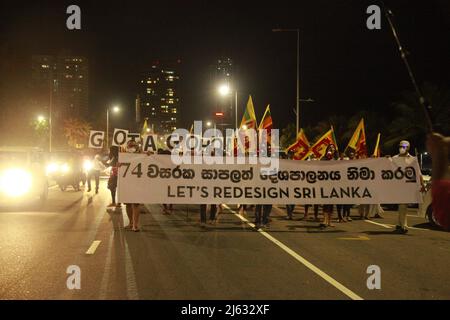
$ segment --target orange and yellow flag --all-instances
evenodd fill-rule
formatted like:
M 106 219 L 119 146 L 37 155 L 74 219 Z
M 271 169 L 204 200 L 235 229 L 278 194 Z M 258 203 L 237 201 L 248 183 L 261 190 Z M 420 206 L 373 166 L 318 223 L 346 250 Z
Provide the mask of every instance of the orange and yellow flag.
M 241 129 L 257 129 L 257 122 L 253 104 L 251 96 L 249 96 L 249 100 L 248 100 L 246 109 L 243 116 L 240 126 Z
M 273 124 L 270 110 L 270 106 L 269 104 L 266 108 L 265 112 L 259 126 L 259 129 L 264 129 L 269 130 L 273 129 Z
M 317 141 L 310 149 L 308 155 L 313 154 L 314 154 L 317 159 L 321 159 L 324 156 L 329 145 L 333 144 L 336 148 L 337 151 L 337 145 L 334 133 L 334 129 L 332 128 L 320 138 Z
M 285 150 L 286 153 L 291 152 L 293 152 L 293 159 L 296 160 L 303 160 L 307 157 L 308 153 L 310 150 L 310 144 L 302 128 L 298 134 L 297 139 L 297 140 Z
M 359 158 L 366 158 L 368 155 L 366 142 L 366 138 L 364 126 L 364 119 L 362 118 L 359 123 L 356 129 L 345 150 L 346 153 L 348 149 L 355 151 L 354 152 L 356 157 Z
M 372 157 L 377 157 L 377 158 L 381 157 L 381 152 L 379 144 L 381 135 L 381 133 L 378 133 L 375 149 L 374 149 Z
M 270 145 L 271 141 L 271 131 L 273 128 L 273 123 L 270 110 L 270 105 L 267 106 L 262 119 L 260 123 L 259 128 L 261 130 L 267 130 L 267 144 Z

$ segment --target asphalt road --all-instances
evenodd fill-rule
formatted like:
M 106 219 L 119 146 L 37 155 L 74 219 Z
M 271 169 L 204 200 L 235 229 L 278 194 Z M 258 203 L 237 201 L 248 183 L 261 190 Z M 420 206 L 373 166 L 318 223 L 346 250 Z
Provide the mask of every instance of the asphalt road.
M 176 206 L 173 215 L 163 215 L 160 205 L 146 205 L 142 209 L 140 233 L 122 229 L 127 220 L 124 207 L 114 210 L 105 209 L 111 198 L 103 180 L 99 194 L 51 189 L 47 204 L 39 211 L 1 208 L 0 217 L 0 299 L 259 299 L 345 299 L 450 299 L 450 233 L 430 229 L 424 219 L 415 217 L 412 210 L 409 219 L 410 231 L 406 236 L 393 233 L 396 217 L 396 212 L 386 212 L 383 219 L 356 220 L 323 230 L 318 229 L 318 222 L 301 220 L 303 207 L 298 206 L 293 222 L 285 220 L 284 208 L 273 207 L 270 229 L 256 232 L 251 226 L 253 214 L 241 217 L 230 208 L 219 215 L 217 223 L 204 229 L 199 226 L 199 207 L 194 205 Z M 67 268 L 73 265 L 79 266 L 81 273 L 81 290 L 67 289 Z M 381 289 L 369 290 L 366 283 L 369 276 L 366 269 L 372 265 L 379 266 L 381 274 Z M 91 248 L 91 254 L 85 253 Z

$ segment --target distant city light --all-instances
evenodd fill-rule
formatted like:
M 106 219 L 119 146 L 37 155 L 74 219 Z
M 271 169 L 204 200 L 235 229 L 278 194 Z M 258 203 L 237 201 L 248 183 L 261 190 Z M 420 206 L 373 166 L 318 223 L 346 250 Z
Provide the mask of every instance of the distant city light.
M 112 109 L 113 112 L 116 113 L 120 111 L 120 107 L 116 106 L 115 105 Z

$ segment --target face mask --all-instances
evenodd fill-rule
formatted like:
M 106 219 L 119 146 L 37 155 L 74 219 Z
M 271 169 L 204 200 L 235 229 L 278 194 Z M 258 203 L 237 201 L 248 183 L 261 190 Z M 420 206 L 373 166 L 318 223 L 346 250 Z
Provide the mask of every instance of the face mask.
M 128 149 L 128 152 L 131 153 L 136 153 L 137 151 L 138 150 L 134 147 L 132 147 Z
M 406 154 L 406 149 L 404 148 L 399 148 L 399 153 L 403 155 L 404 154 Z

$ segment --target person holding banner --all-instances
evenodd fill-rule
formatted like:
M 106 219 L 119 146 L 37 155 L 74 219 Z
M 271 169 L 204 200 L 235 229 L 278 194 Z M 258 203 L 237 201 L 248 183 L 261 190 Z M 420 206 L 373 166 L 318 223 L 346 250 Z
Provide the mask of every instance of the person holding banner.
M 399 216 L 398 219 L 398 223 L 396 226 L 396 232 L 401 232 L 399 233 L 405 234 L 408 232 L 407 221 L 407 211 L 408 205 L 406 204 L 399 204 L 398 209 Z M 395 159 L 404 158 L 412 158 L 413 156 L 409 154 L 410 147 L 410 143 L 406 140 L 402 140 L 399 144 L 399 154 L 393 157 L 394 161 Z M 423 191 L 424 190 L 423 179 L 421 175 L 420 174 L 420 179 L 422 187 L 421 191 Z
M 126 226 L 125 229 L 129 229 L 135 232 L 139 232 L 140 230 L 139 226 L 140 210 L 140 204 L 136 203 L 126 203 L 126 210 L 127 216 L 129 220 L 129 225 Z M 131 153 L 140 153 L 140 147 L 138 143 L 134 140 L 131 140 L 127 142 L 126 147 L 126 152 Z
M 322 206 L 323 211 L 324 219 L 320 226 L 322 228 L 328 227 L 326 226 L 332 227 L 331 220 L 333 212 L 333 204 L 326 204 Z M 323 160 L 328 161 L 333 160 L 337 160 L 338 158 L 338 154 L 336 148 L 333 144 L 328 145 L 328 146 L 325 154 Z
M 107 206 L 110 207 L 120 207 L 120 204 L 116 204 L 116 194 L 118 179 L 118 147 L 113 145 L 110 149 L 110 156 L 109 154 L 110 160 L 106 163 L 111 166 L 111 171 L 110 176 L 108 180 L 108 189 L 110 190 L 112 201 L 110 205 Z

